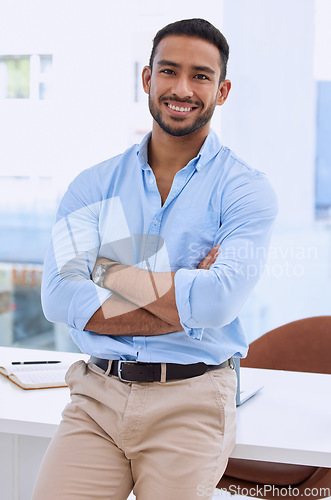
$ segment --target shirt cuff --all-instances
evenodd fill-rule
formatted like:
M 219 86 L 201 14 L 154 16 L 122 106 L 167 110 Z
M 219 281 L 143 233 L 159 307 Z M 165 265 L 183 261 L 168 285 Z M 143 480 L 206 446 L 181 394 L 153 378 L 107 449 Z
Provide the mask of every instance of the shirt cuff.
M 87 323 L 92 316 L 112 294 L 112 292 L 96 285 L 90 280 L 86 280 L 85 282 L 80 284 L 73 296 L 68 311 L 68 325 L 73 328 L 83 331 Z
M 190 299 L 191 289 L 194 281 L 199 271 L 197 270 L 179 269 L 175 274 L 174 278 L 175 288 L 175 296 L 176 304 L 181 324 L 187 334 L 194 340 L 201 340 L 203 335 L 203 330 L 192 316 L 192 313 Z

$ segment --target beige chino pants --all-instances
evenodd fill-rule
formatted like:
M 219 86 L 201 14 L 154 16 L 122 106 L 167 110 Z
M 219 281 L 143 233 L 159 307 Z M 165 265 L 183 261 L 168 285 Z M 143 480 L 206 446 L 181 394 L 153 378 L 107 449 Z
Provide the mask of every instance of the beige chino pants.
M 189 500 L 200 498 L 206 500 L 212 498 L 214 489 L 226 467 L 228 458 L 235 443 L 235 413 L 236 373 L 229 367 L 207 372 L 203 375 L 189 379 L 166 382 L 138 383 L 124 383 L 114 376 L 108 376 L 98 367 L 90 362 L 79 361 L 70 367 L 66 379 L 71 392 L 71 401 L 64 410 L 59 428 L 46 453 L 37 480 L 32 500 L 126 500 L 132 489 L 138 500 Z

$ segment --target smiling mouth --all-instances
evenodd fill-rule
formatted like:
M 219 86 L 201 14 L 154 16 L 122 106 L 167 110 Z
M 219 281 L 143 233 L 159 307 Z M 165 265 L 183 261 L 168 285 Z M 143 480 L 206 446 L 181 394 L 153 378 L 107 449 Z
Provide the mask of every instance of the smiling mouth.
M 191 103 L 183 103 L 179 102 L 173 103 L 169 102 L 165 102 L 165 105 L 171 110 L 179 114 L 183 113 L 189 113 L 194 110 L 197 109 L 197 106 L 193 105 L 188 105 Z
M 173 110 L 183 112 L 187 112 L 192 110 L 194 108 L 190 107 L 182 107 L 171 105 L 173 104 L 168 104 L 168 107 Z

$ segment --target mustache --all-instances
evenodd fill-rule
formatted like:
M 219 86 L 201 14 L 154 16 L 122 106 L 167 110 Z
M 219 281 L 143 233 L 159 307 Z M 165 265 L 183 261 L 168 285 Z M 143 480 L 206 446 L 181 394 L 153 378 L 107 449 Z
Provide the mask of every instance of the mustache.
M 159 100 L 162 102 L 171 102 L 169 101 L 179 102 L 183 103 L 192 104 L 196 106 L 201 107 L 202 103 L 197 101 L 195 101 L 188 99 L 184 99 L 177 97 L 171 96 L 173 97 L 164 97 Z

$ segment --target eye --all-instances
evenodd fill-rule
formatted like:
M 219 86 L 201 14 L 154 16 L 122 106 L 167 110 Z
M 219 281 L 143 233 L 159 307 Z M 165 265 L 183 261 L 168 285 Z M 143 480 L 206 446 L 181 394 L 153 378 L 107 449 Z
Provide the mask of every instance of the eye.
M 175 74 L 173 70 L 168 68 L 161 70 L 161 73 L 169 74 L 170 75 Z
M 206 75 L 202 74 L 196 74 L 194 78 L 201 80 L 209 80 L 209 79 Z

